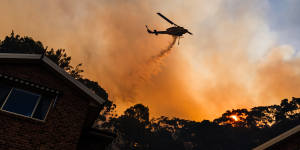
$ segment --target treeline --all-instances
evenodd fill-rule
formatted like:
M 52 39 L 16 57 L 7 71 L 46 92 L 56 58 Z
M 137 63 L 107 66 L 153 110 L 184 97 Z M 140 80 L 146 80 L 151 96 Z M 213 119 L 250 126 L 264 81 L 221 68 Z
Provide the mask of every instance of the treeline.
M 99 116 L 99 128 L 105 128 L 110 129 L 118 135 L 111 146 L 111 148 L 117 148 L 123 150 L 166 150 L 164 149 L 178 150 L 219 149 L 217 150 L 228 149 L 250 149 L 287 130 L 299 124 L 300 124 L 300 98 L 292 98 L 290 101 L 286 99 L 282 100 L 280 105 L 276 105 L 255 107 L 249 110 L 245 109 L 240 109 L 228 110 L 220 117 L 212 121 L 206 120 L 199 122 L 177 118 L 162 117 L 149 119 L 149 108 L 141 104 L 137 104 L 127 109 L 122 115 L 118 116 L 112 113 L 117 106 L 109 101 L 107 92 L 96 82 L 83 77 L 81 74 L 84 71 L 80 68 L 83 64 L 79 64 L 74 67 L 71 64 L 71 57 L 67 55 L 64 49 L 53 49 L 47 50 L 40 41 L 35 41 L 30 37 L 21 37 L 12 32 L 10 36 L 6 36 L 4 40 L 0 42 L 0 53 L 31 53 L 44 54 L 76 79 L 84 84 L 98 95 L 108 101 L 103 105 L 104 109 Z
M 149 109 L 142 104 L 138 104 L 127 109 L 122 116 L 112 118 L 100 126 L 113 129 L 119 136 L 113 145 L 125 150 L 129 149 L 144 150 L 161 150 L 165 149 L 180 150 L 219 149 L 251 149 L 289 129 L 299 124 L 300 124 L 300 98 L 292 98 L 291 102 L 286 99 L 282 100 L 280 105 L 265 106 L 259 107 L 255 107 L 249 110 L 245 109 L 238 109 L 227 111 L 219 118 L 212 121 L 206 120 L 199 122 L 177 118 L 160 117 L 160 118 L 149 119 Z M 232 116 L 238 116 L 236 121 Z

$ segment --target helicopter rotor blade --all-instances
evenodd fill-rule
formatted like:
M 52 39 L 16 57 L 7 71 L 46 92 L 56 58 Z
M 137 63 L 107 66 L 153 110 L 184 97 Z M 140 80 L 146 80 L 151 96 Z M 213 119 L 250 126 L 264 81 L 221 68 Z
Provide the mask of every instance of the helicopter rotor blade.
M 173 25 L 178 26 L 178 25 L 173 22 L 166 17 L 160 13 L 157 13 L 157 14 L 168 22 Z
M 188 31 L 187 33 L 191 35 L 194 35 L 192 33 Z

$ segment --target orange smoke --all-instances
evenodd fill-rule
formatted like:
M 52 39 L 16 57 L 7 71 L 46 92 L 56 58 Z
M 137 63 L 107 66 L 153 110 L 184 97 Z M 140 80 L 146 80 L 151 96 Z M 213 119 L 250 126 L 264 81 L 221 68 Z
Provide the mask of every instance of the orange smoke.
M 65 48 L 72 57 L 75 64 L 83 62 L 86 77 L 96 80 L 108 91 L 110 99 L 117 103 L 120 111 L 136 103 L 142 103 L 149 106 L 152 116 L 165 115 L 197 120 L 212 119 L 219 116 L 228 109 L 239 108 L 250 108 L 254 106 L 278 103 L 282 98 L 299 97 L 300 77 L 300 60 L 297 53 L 292 46 L 278 44 L 276 32 L 270 30 L 263 15 L 266 4 L 260 1 L 252 1 L 242 2 L 238 0 L 226 1 L 215 0 L 207 1 L 201 0 L 147 1 L 133 0 L 129 1 L 113 0 L 91 0 L 87 1 L 73 0 L 50 0 L 41 2 L 33 0 L 21 1 L 1 0 L 0 5 L 1 17 L 0 34 L 2 38 L 10 33 L 12 29 L 17 33 L 30 36 L 41 41 L 47 46 L 57 48 Z M 150 35 L 146 32 L 145 23 L 154 29 L 165 30 L 170 25 L 154 14 L 159 11 L 177 24 L 189 29 L 194 35 L 185 37 L 179 46 L 173 44 L 168 48 L 171 37 L 166 35 Z M 166 51 L 160 52 L 166 47 Z

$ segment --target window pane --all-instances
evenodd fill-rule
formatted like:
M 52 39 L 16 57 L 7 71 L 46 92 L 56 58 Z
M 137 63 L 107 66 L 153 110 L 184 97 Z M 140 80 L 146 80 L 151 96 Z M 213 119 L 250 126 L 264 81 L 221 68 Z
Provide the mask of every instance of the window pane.
M 44 96 L 43 95 L 37 107 L 34 115 L 33 116 L 33 117 L 41 120 L 45 120 L 43 119 L 45 118 L 51 103 L 51 101 L 52 99 L 48 97 Z
M 0 83 L 0 107 L 1 107 L 6 98 L 10 91 L 12 87 L 10 87 L 2 83 Z
M 39 98 L 39 95 L 29 92 L 17 89 L 14 88 L 8 98 L 7 101 L 4 106 L 3 109 L 8 111 L 13 112 L 27 116 L 29 116 L 30 117 L 35 106 Z

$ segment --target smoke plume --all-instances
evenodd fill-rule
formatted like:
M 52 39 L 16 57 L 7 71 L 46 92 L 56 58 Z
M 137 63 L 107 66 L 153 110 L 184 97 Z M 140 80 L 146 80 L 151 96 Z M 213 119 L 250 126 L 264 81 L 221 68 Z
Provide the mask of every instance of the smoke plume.
M 128 100 L 128 101 L 137 99 L 136 98 L 136 93 L 141 85 L 146 84 L 150 81 L 152 76 L 155 76 L 158 72 L 159 74 L 162 63 L 163 59 L 170 54 L 171 51 L 176 42 L 177 37 L 173 35 L 172 40 L 166 48 L 161 50 L 158 54 L 152 56 L 146 61 L 137 68 L 128 74 L 131 84 L 130 88 L 126 94 L 123 98 L 124 99 Z
M 168 45 L 166 49 L 162 49 L 157 55 L 151 56 L 151 58 L 143 65 L 142 66 L 137 72 L 137 73 L 142 80 L 145 81 L 149 81 L 153 75 L 157 74 L 160 70 L 160 65 L 162 64 L 162 60 L 167 56 L 169 55 L 172 49 L 176 42 L 177 37 L 175 36 L 173 36 L 172 42 Z

